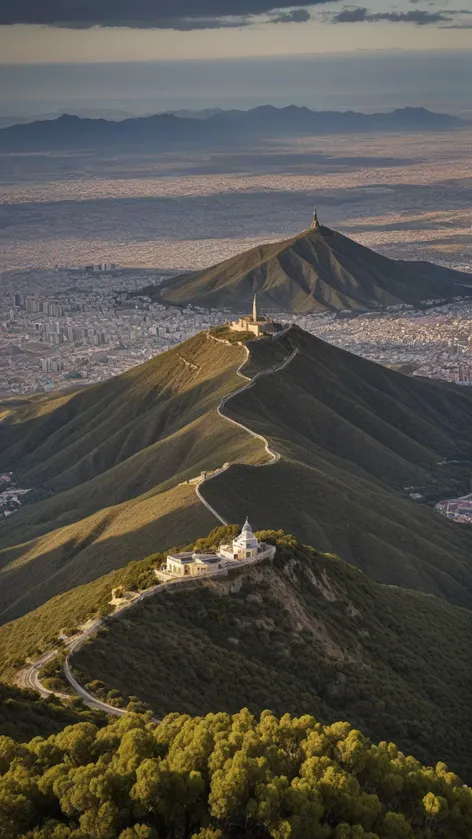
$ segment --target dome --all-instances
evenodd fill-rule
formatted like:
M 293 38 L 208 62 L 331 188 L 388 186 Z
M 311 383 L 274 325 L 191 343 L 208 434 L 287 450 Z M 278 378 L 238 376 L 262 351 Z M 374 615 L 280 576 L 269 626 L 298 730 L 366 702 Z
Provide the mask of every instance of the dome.
M 233 550 L 238 553 L 238 549 L 256 551 L 257 551 L 259 543 L 253 532 L 250 524 L 247 518 L 239 535 L 233 541 Z

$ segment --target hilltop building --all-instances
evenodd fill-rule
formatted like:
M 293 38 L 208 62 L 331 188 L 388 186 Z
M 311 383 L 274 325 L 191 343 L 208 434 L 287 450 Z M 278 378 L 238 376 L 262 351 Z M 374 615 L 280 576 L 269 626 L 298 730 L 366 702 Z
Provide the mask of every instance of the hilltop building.
M 181 553 L 170 554 L 167 556 L 166 569 L 167 574 L 174 577 L 191 576 L 199 576 L 203 574 L 210 574 L 223 568 L 220 558 L 214 554 L 200 554 L 196 552 L 185 552 Z
M 311 229 L 317 230 L 321 227 L 320 226 L 317 214 L 317 209 L 315 205 L 314 210 L 313 220 L 312 222 Z
M 193 577 L 213 574 L 243 564 L 253 562 L 259 559 L 268 558 L 272 559 L 275 554 L 275 546 L 259 541 L 252 531 L 251 526 L 247 519 L 240 534 L 233 540 L 231 544 L 221 545 L 215 554 L 203 554 L 196 552 L 173 553 L 168 555 L 164 574 L 169 577 Z
M 238 321 L 232 322 L 230 328 L 234 331 L 249 332 L 253 333 L 257 338 L 266 335 L 273 335 L 282 329 L 282 325 L 259 315 L 257 304 L 257 293 L 255 293 L 253 299 L 253 308 L 252 315 L 244 315 L 240 317 Z

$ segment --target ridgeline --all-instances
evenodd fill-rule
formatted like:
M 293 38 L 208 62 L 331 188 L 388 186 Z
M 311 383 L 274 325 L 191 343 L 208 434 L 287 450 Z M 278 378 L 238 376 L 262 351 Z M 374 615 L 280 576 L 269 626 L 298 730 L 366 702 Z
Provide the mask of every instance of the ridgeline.
M 252 467 L 270 461 L 263 442 L 216 412 L 224 397 L 242 386 L 236 371 L 246 357 L 242 347 L 221 344 L 204 333 L 126 374 L 72 395 L 36 401 L 12 410 L 2 421 L 0 468 L 12 469 L 23 487 L 33 487 L 30 503 L 0 526 L 1 621 L 13 620 L 56 596 L 157 551 L 195 539 L 218 522 L 198 498 L 195 489 L 200 474 L 234 463 L 200 488 L 205 499 L 227 521 L 243 521 L 248 512 L 256 527 L 282 528 L 322 551 L 333 551 L 379 581 L 428 592 L 464 606 L 472 606 L 472 532 L 446 520 L 425 503 L 412 503 L 408 494 L 413 486 L 426 502 L 467 490 L 469 474 L 467 466 L 453 461 L 472 460 L 471 395 L 467 390 L 436 382 L 409 378 L 330 346 L 294 326 L 278 337 L 248 342 L 249 359 L 243 370 L 248 377 L 273 368 L 279 371 L 257 378 L 252 387 L 226 401 L 225 413 L 268 440 L 281 459 L 264 469 Z M 290 364 L 280 366 L 292 354 Z
M 106 148 L 139 150 L 145 148 L 150 150 L 218 146 L 240 148 L 263 138 L 304 136 L 382 132 L 388 133 L 418 131 L 452 131 L 467 126 L 468 122 L 450 114 L 436 113 L 423 108 L 405 107 L 386 113 L 366 113 L 326 111 L 317 113 L 305 107 L 289 106 L 282 109 L 267 105 L 244 111 L 237 110 L 201 113 L 199 119 L 188 118 L 188 114 L 163 113 L 144 117 L 131 117 L 120 120 L 81 117 L 69 114 L 50 119 L 45 118 L 24 124 L 18 123 L 0 130 L 0 149 L 17 153 L 67 149 L 73 150 Z

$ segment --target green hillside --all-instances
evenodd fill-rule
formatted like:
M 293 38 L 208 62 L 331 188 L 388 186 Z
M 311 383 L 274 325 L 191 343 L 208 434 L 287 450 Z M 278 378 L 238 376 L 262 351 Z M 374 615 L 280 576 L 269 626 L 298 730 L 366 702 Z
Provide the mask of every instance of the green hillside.
M 333 551 L 380 581 L 430 592 L 464 605 L 472 606 L 471 528 L 454 526 L 425 504 L 412 503 L 404 487 L 413 487 L 427 498 L 458 494 L 469 487 L 470 465 L 444 464 L 444 459 L 472 458 L 472 429 L 470 424 L 472 393 L 430 381 L 409 378 L 328 345 L 296 327 L 276 341 L 251 342 L 250 376 L 298 348 L 299 354 L 276 375 L 258 378 L 253 388 L 231 399 L 225 407 L 230 416 L 269 438 L 272 447 L 282 454 L 280 462 L 261 470 L 239 464 L 202 486 L 203 495 L 229 521 L 243 521 L 248 511 L 255 527 L 282 528 L 321 550 Z
M 177 305 L 196 304 L 202 306 L 218 308 L 229 308 L 235 312 L 250 311 L 253 295 L 256 291 L 263 311 L 305 313 L 327 310 L 369 310 L 402 303 L 417 304 L 421 301 L 437 298 L 450 298 L 457 295 L 471 296 L 472 290 L 472 275 L 424 262 L 397 261 L 384 257 L 329 228 L 321 226 L 316 229 L 310 229 L 286 241 L 261 245 L 206 269 L 168 279 L 158 287 L 148 288 L 144 291 L 162 302 Z
M 202 493 L 226 521 L 243 521 L 248 512 L 256 527 L 282 528 L 321 550 L 335 552 L 379 580 L 436 594 L 459 604 L 472 606 L 472 531 L 446 520 L 425 504 L 412 503 L 407 488 L 420 492 L 427 501 L 468 491 L 472 456 L 471 395 L 464 389 L 407 377 L 344 352 L 294 327 L 277 338 L 249 342 L 250 358 L 244 369 L 251 377 L 297 354 L 283 370 L 257 379 L 253 387 L 229 400 L 224 411 L 267 438 L 283 457 L 273 466 L 255 469 L 251 464 L 268 462 L 263 443 L 216 413 L 222 397 L 245 383 L 235 372 L 246 356 L 240 345 L 227 346 L 203 333 L 155 359 L 109 381 L 68 396 L 27 402 L 10 411 L 1 423 L 0 469 L 13 469 L 20 487 L 34 487 L 28 505 L 0 525 L 0 621 L 11 621 L 55 597 L 127 564 L 174 545 L 192 541 L 218 522 L 200 501 L 189 479 L 228 463 L 238 463 L 202 486 Z
M 374 738 L 392 740 L 424 761 L 445 760 L 467 777 L 472 777 L 472 734 L 469 723 L 472 674 L 469 666 L 472 613 L 429 596 L 378 584 L 334 556 L 321 554 L 285 535 L 264 532 L 258 536 L 275 541 L 279 548 L 275 562 L 233 572 L 230 577 L 196 582 L 194 587 L 168 591 L 140 603 L 125 616 L 112 621 L 73 656 L 72 663 L 84 685 L 97 679 L 126 698 L 133 694 L 149 704 L 157 716 L 170 712 L 201 714 L 220 711 L 234 713 L 242 704 L 257 712 L 269 707 L 276 713 L 312 714 L 325 723 L 344 717 Z
M 61 648 L 63 632 L 70 637 L 81 626 L 100 615 L 109 614 L 112 590 L 121 588 L 125 592 L 137 592 L 156 585 L 155 569 L 165 562 L 166 553 L 154 553 L 144 559 L 132 562 L 95 580 L 70 589 L 50 599 L 36 609 L 0 627 L 0 679 L 12 681 L 27 659 L 34 660 L 46 651 Z M 216 550 L 222 539 L 227 541 L 233 538 L 239 530 L 237 526 L 219 527 L 213 529 L 207 537 L 196 540 L 188 545 L 172 546 L 182 550 L 189 550 L 196 547 L 200 550 Z
M 1 839 L 209 839 L 443 839 L 469 839 L 472 825 L 472 793 L 443 762 L 429 768 L 399 751 L 395 743 L 373 743 L 344 721 L 327 726 L 308 715 L 296 718 L 286 714 L 279 718 L 267 710 L 257 718 L 244 709 L 232 716 L 223 713 L 194 718 L 173 713 L 157 727 L 145 715 L 131 714 L 99 730 L 91 724 L 74 725 L 44 741 L 33 740 L 23 745 L 7 738 L 2 745 L 0 789 Z
M 0 468 L 13 470 L 20 486 L 35 487 L 29 504 L 11 519 L 0 524 L 0 611 L 3 621 L 15 618 L 55 595 L 155 551 L 196 538 L 217 522 L 196 497 L 195 486 L 181 483 L 230 461 L 257 462 L 267 459 L 262 444 L 220 418 L 215 409 L 224 395 L 244 383 L 234 372 L 246 356 L 240 346 L 228 347 L 209 338 L 203 333 L 170 351 L 115 378 L 68 397 L 46 400 L 32 400 L 4 418 L 0 438 Z

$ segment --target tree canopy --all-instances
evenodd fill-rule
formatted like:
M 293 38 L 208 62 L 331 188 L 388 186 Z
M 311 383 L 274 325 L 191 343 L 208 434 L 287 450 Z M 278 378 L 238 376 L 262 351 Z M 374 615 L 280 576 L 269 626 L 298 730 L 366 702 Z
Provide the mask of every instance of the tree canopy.
M 234 839 L 415 839 L 470 839 L 472 832 L 472 792 L 443 762 L 429 768 L 398 750 L 394 743 L 382 742 L 375 744 L 344 721 L 324 726 L 311 716 L 277 716 L 267 709 L 258 718 L 245 709 L 233 715 L 223 712 L 200 717 L 171 713 L 157 726 L 147 714 L 128 714 L 100 729 L 90 722 L 81 722 L 45 739 L 38 737 L 23 745 L 6 736 L 0 737 L 0 839 Z

